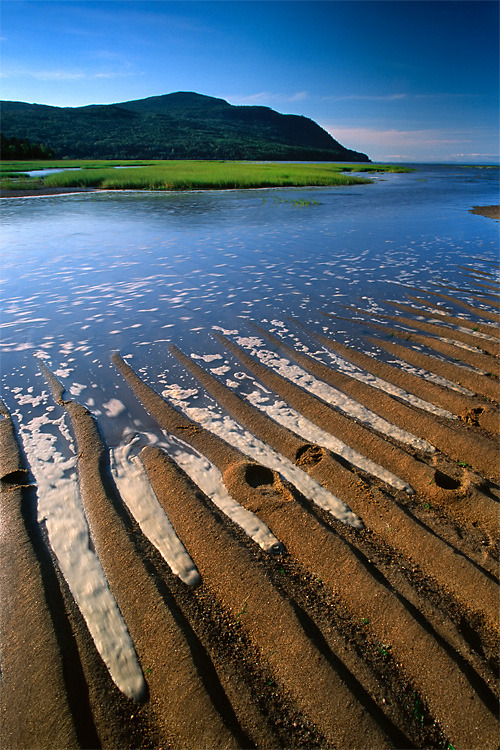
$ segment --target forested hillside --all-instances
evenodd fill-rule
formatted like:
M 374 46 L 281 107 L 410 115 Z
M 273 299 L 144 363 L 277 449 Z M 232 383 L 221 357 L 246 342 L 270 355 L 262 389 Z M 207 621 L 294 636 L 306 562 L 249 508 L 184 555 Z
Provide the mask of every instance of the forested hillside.
M 189 92 L 179 92 L 150 98 L 116 104 L 66 108 L 20 102 L 2 101 L 2 132 L 5 138 L 27 139 L 31 142 L 43 144 L 60 158 L 139 159 L 242 159 L 340 161 L 370 161 L 366 155 L 344 148 L 314 121 L 302 116 L 281 114 L 267 107 L 253 106 L 234 106 L 223 100 Z

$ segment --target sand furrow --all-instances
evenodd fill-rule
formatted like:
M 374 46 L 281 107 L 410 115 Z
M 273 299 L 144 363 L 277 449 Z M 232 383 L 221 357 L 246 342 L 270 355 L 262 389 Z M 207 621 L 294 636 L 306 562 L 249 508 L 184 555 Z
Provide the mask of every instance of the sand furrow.
M 457 268 L 483 276 L 489 277 L 493 279 L 495 278 L 495 274 L 490 272 L 485 271 L 478 268 L 472 268 L 467 266 L 457 265 Z
M 200 576 L 193 562 L 158 502 L 137 457 L 130 454 L 133 447 L 133 440 L 126 444 L 111 450 L 111 470 L 121 496 L 139 525 L 141 530 L 158 550 L 173 572 L 177 575 L 188 585 L 196 585 L 200 583 Z
M 384 300 L 384 303 L 390 305 L 403 312 L 432 319 L 433 324 L 444 322 L 452 331 L 456 330 L 463 333 L 470 331 L 470 335 L 497 345 L 499 336 L 498 328 L 484 324 L 477 323 L 464 318 L 455 317 L 448 314 L 435 308 L 433 312 L 417 307 L 389 300 Z M 436 314 L 439 316 L 437 319 Z
M 487 304 L 491 307 L 500 308 L 500 301 L 497 299 L 484 299 L 484 297 L 480 296 L 471 295 L 471 298 L 479 302 Z M 486 311 L 481 309 L 483 316 L 493 320 L 499 321 L 500 318 L 500 314 L 497 314 L 491 311 Z M 494 297 L 494 295 L 488 294 L 487 297 Z M 489 316 L 495 316 L 494 318 Z
M 37 442 L 36 428 L 30 423 L 23 431 L 24 446 L 39 488 L 39 517 L 43 515 L 50 545 L 56 557 L 59 568 L 84 619 L 93 641 L 115 684 L 131 700 L 140 700 L 145 690 L 145 683 L 128 630 L 110 589 L 99 559 L 92 548 L 87 521 L 82 506 L 76 469 L 76 458 L 65 460 L 53 445 L 54 438 L 46 438 L 45 446 Z M 61 382 L 42 364 L 42 370 L 49 381 L 58 400 L 64 392 Z
M 255 439 L 252 434 L 246 433 L 237 422 L 224 419 L 212 419 L 212 414 L 208 410 L 186 409 L 182 399 L 183 415 L 168 404 L 152 389 L 144 383 L 118 355 L 114 355 L 113 361 L 141 401 L 164 430 L 171 432 L 178 437 L 180 432 L 193 447 L 199 450 L 223 472 L 226 467 L 228 457 L 227 446 L 231 444 L 236 460 L 241 460 L 245 453 L 268 466 L 277 467 L 288 476 L 290 481 L 300 488 L 301 492 L 343 522 L 355 526 L 362 526 L 361 522 L 342 501 L 332 495 L 276 452 L 270 449 L 262 442 Z
M 362 369 L 352 364 L 352 360 L 348 361 L 334 352 L 330 347 L 326 347 L 328 356 L 333 370 L 341 372 L 350 378 L 366 384 L 393 397 L 398 400 L 408 404 L 430 414 L 447 419 L 456 419 L 456 415 L 441 406 L 424 399 L 407 389 L 402 388 L 389 381 Z M 319 357 L 318 361 L 323 361 Z M 313 354 L 313 358 L 317 358 Z
M 403 360 L 396 361 L 397 366 L 407 374 L 413 374 L 427 382 L 466 396 L 474 396 L 478 395 L 472 390 L 464 387 L 458 383 L 437 374 L 428 369 L 418 368 L 416 372 Z M 370 327 L 383 332 L 389 331 L 389 336 L 403 338 L 406 340 L 413 340 L 412 333 L 398 329 L 393 329 L 388 326 L 344 317 L 328 314 L 328 317 L 337 321 L 346 321 L 353 322 L 360 326 Z M 466 370 L 478 374 L 486 375 L 487 371 L 462 363 L 454 363 L 461 370 Z M 436 355 L 431 356 L 441 362 L 443 358 Z
M 484 310 L 479 307 L 475 307 L 464 302 L 448 295 L 435 292 L 429 292 L 424 289 L 419 289 L 420 294 L 426 294 L 430 297 L 438 297 L 454 304 L 469 312 L 480 320 L 476 321 L 480 331 L 494 335 L 498 335 L 498 325 L 500 322 L 500 316 L 488 310 Z M 441 302 L 435 302 L 431 299 L 426 299 L 408 294 L 407 297 L 413 301 L 439 311 L 443 311 L 448 315 L 452 315 L 453 311 L 451 307 L 446 306 Z M 491 323 L 483 323 L 482 318 L 493 321 L 497 325 L 491 325 Z M 458 320 L 463 320 L 459 316 Z
M 441 293 L 422 290 L 419 291 L 433 297 L 438 297 L 439 299 L 443 299 L 481 318 L 484 318 L 500 325 L 500 314 L 494 312 L 489 310 L 471 305 L 463 300 L 462 299 Z M 499 307 L 500 303 L 496 301 L 487 301 L 488 305 Z M 486 302 L 484 299 L 475 297 L 476 300 L 482 303 Z
M 498 368 L 499 345 L 473 339 L 469 336 L 436 324 L 427 324 L 400 316 L 393 316 L 376 313 L 368 313 L 364 310 L 351 306 L 345 306 L 347 309 L 367 317 L 369 321 L 363 321 L 364 325 L 373 325 L 371 319 L 392 321 L 399 326 L 397 335 L 403 336 L 409 340 L 416 339 L 418 335 L 413 332 L 421 330 L 430 335 L 426 336 L 419 336 L 429 342 L 428 345 L 439 350 L 444 346 L 450 347 L 451 357 L 459 359 L 463 358 L 466 363 L 485 369 L 490 372 L 495 372 Z M 327 317 L 334 317 L 327 313 L 322 313 Z M 437 345 L 441 343 L 441 348 Z
M 482 473 L 486 466 L 490 466 L 495 460 L 498 451 L 496 443 L 481 435 L 470 435 L 465 425 L 461 423 L 452 426 L 433 418 L 426 413 L 406 405 L 364 383 L 357 381 L 343 374 L 332 370 L 325 365 L 302 353 L 293 350 L 281 341 L 267 333 L 270 342 L 281 348 L 285 354 L 295 359 L 305 370 L 343 392 L 383 418 L 402 429 L 411 426 L 412 433 L 425 440 L 456 461 L 464 461 L 468 457 L 467 462 Z
M 225 337 L 217 337 L 244 365 L 262 383 L 284 398 L 292 407 L 332 434 L 341 436 L 347 440 L 349 445 L 394 472 L 399 468 L 398 474 L 414 488 L 420 490 L 429 484 L 433 476 L 433 470 L 423 462 L 416 461 L 414 457 L 398 446 L 391 443 L 340 413 L 313 395 L 303 391 L 278 373 L 269 369 L 248 355 L 246 351 Z
M 451 284 L 435 282 L 429 282 L 429 286 L 439 289 L 445 289 L 452 292 L 456 292 L 461 294 L 465 294 L 469 297 L 483 303 L 493 306 L 497 306 L 498 303 L 491 302 L 491 298 L 499 297 L 492 292 L 488 292 L 482 291 L 468 287 L 459 287 L 455 284 Z
M 276 470 L 282 475 L 306 498 L 344 524 L 359 528 L 363 526 L 361 519 L 351 512 L 348 506 L 305 473 L 281 453 L 238 422 L 225 414 L 217 407 L 206 409 L 195 407 L 190 407 L 183 399 L 175 403 L 186 415 L 205 428 L 210 433 L 220 438 L 225 442 L 240 451 L 247 457 L 262 464 L 265 468 Z M 164 392 L 168 399 L 168 388 Z
M 68 697 L 66 681 L 68 664 L 61 650 L 50 609 L 54 602 L 49 603 L 44 581 L 47 577 L 47 571 L 42 570 L 42 565 L 51 566 L 48 555 L 40 556 L 33 545 L 34 537 L 40 548 L 41 540 L 32 511 L 27 511 L 33 500 L 33 494 L 26 485 L 30 480 L 18 448 L 10 416 L 3 412 L 0 422 L 0 455 L 2 459 L 0 486 L 0 586 L 2 594 L 2 605 L 0 611 L 1 675 L 0 694 L 2 705 L 0 727 L 1 746 L 7 750 L 22 750 L 52 746 L 65 749 L 80 747 L 80 741 Z M 39 722 L 40 710 L 49 721 Z
M 470 496 L 468 488 L 460 492 L 460 502 L 450 502 L 450 494 L 452 499 L 457 497 L 456 489 L 452 492 L 436 484 L 436 468 L 416 459 L 397 446 L 370 432 L 308 393 L 304 392 L 277 373 L 265 367 L 248 355 L 245 351 L 225 337 L 218 336 L 219 341 L 244 364 L 247 369 L 262 383 L 276 393 L 295 409 L 319 426 L 333 434 L 348 439 L 350 446 L 379 463 L 405 480 L 416 490 L 419 500 L 440 507 L 455 523 L 465 528 L 481 528 L 490 536 L 494 536 L 497 525 L 497 515 L 495 506 L 489 498 Z M 482 506 L 483 500 L 488 504 L 486 509 Z M 465 472 L 459 468 L 460 476 Z
M 394 378 L 390 379 L 382 377 L 382 372 L 374 372 L 373 363 L 367 368 L 354 361 L 354 357 L 358 352 L 347 347 L 344 348 L 344 355 L 340 356 L 340 350 L 335 348 L 336 342 L 330 343 L 331 339 L 324 335 L 317 334 L 309 330 L 297 321 L 293 321 L 304 331 L 323 345 L 330 361 L 332 369 L 339 371 L 354 379 L 367 384 L 400 400 L 432 414 L 450 419 L 455 419 L 454 413 L 441 405 L 436 400 L 431 398 L 427 399 L 417 394 L 415 388 L 409 389 L 408 384 L 412 382 L 410 378 L 403 386 L 395 382 Z M 309 355 L 319 361 L 323 361 L 317 352 Z M 304 349 L 304 353 L 309 353 L 309 349 Z M 369 363 L 369 358 L 365 356 L 365 361 Z M 348 356 L 352 352 L 353 356 Z
M 368 339 L 386 350 L 397 352 L 400 357 L 410 363 L 427 368 L 472 389 L 477 394 L 498 403 L 500 399 L 500 384 L 497 380 L 485 375 L 461 368 L 459 362 L 455 362 L 437 359 L 425 352 L 408 346 L 387 341 L 383 339 Z M 401 336 L 400 332 L 393 330 L 392 335 L 397 336 L 414 343 L 440 352 L 446 356 L 458 359 L 459 352 L 453 348 L 436 340 L 417 335 Z M 391 329 L 386 329 L 375 324 L 372 327 L 387 334 L 391 335 Z
M 500 285 L 497 283 L 493 283 L 489 284 L 479 283 L 484 279 L 478 279 L 476 275 L 474 274 L 461 273 L 460 275 L 464 277 L 472 279 L 475 283 L 474 282 L 474 286 L 486 289 L 490 289 L 499 292 L 500 290 Z
M 452 339 L 458 345 L 461 343 L 492 356 L 497 357 L 500 355 L 500 344 L 496 341 L 491 341 L 488 339 L 476 337 L 466 332 L 440 325 L 439 322 L 427 323 L 410 318 L 406 318 L 401 316 L 385 316 L 389 320 L 396 322 L 400 325 L 409 326 L 441 338 L 447 340 Z
M 220 526 L 168 459 L 155 448 L 145 448 L 141 454 L 155 490 L 189 545 L 203 578 L 204 584 L 214 591 L 225 609 L 238 621 L 254 643 L 263 661 L 268 664 L 276 681 L 292 699 L 299 709 L 311 719 L 330 744 L 340 748 L 361 747 L 369 743 L 372 748 L 393 746 L 391 742 L 370 715 L 369 711 L 359 703 L 304 632 L 292 607 L 253 562 L 248 552 L 237 544 Z M 175 493 L 164 491 L 167 486 L 175 486 Z M 311 683 L 316 687 L 312 695 L 308 688 Z
M 389 591 L 353 553 L 346 543 L 306 512 L 287 492 L 279 476 L 275 475 L 273 485 L 255 489 L 251 495 L 245 487 L 243 481 L 248 469 L 243 464 L 227 472 L 225 479 L 233 493 L 241 493 L 241 500 L 257 511 L 284 541 L 288 550 L 305 568 L 319 578 L 335 598 L 341 599 L 355 620 L 366 620 L 373 638 L 389 647 L 392 656 L 403 674 L 425 695 L 432 714 L 440 724 L 449 740 L 456 747 L 469 748 L 475 746 L 496 748 L 498 725 L 496 717 L 484 704 L 450 654 L 441 647 L 429 631 L 413 618 L 402 602 Z M 457 717 L 453 708 L 455 701 L 465 701 L 468 714 Z M 432 674 L 427 667 L 429 658 L 433 666 Z
M 391 338 L 396 337 L 418 345 L 420 350 L 421 346 L 444 355 L 443 364 L 434 357 L 426 354 L 428 364 L 427 369 L 434 371 L 461 385 L 468 387 L 477 395 L 481 395 L 496 402 L 500 401 L 500 385 L 493 377 L 497 369 L 496 362 L 482 355 L 471 354 L 453 345 L 435 338 L 422 335 L 368 321 L 356 321 L 361 326 L 373 329 Z M 380 346 L 384 347 L 391 343 L 382 339 L 374 341 Z M 404 350 L 410 352 L 415 351 L 413 347 Z M 446 376 L 446 371 L 451 374 Z M 468 367 L 463 367 L 464 363 Z
M 456 363 L 452 363 L 408 346 L 369 337 L 369 341 L 386 350 L 393 353 L 403 361 L 420 368 L 432 368 L 449 378 L 453 377 L 468 382 L 470 386 L 475 386 L 477 390 L 487 390 L 491 399 L 496 394 L 495 387 L 496 383 L 483 375 L 470 371 L 465 371 Z M 445 389 L 441 389 L 444 393 L 445 401 L 461 418 L 467 424 L 480 427 L 493 435 L 497 435 L 500 430 L 500 415 L 498 407 L 494 405 L 484 396 L 462 396 L 462 394 L 450 394 Z M 377 367 L 390 367 L 377 361 Z M 401 372 L 398 368 L 394 367 L 395 372 Z M 498 395 L 500 395 L 500 388 L 496 388 Z M 488 389 L 488 385 L 494 386 Z
M 57 404 L 47 405 L 48 393 L 31 386 L 10 388 L 29 470 L 23 465 L 9 414 L 0 401 L 0 568 L 1 743 L 5 750 L 175 748 L 197 750 L 301 748 L 352 749 L 431 747 L 460 750 L 498 750 L 498 704 L 500 499 L 498 449 L 500 385 L 498 379 L 499 316 L 491 292 L 493 274 L 475 269 L 473 257 L 463 287 L 432 284 L 432 292 L 400 283 L 406 298 L 381 301 L 397 309 L 391 316 L 370 297 L 361 298 L 368 311 L 349 306 L 349 319 L 333 314 L 342 291 L 332 297 L 332 312 L 306 328 L 300 320 L 247 318 L 228 331 L 229 309 L 210 327 L 216 338 L 204 341 L 200 315 L 183 302 L 191 290 L 179 291 L 179 298 L 192 317 L 181 317 L 184 332 L 182 350 L 165 339 L 135 340 L 127 357 L 112 354 L 113 371 L 101 362 L 68 357 L 51 371 L 41 361 L 56 356 L 55 336 L 37 356 Z M 369 329 L 379 332 L 366 352 L 352 334 L 366 336 Z M 60 351 L 90 351 L 85 342 L 67 342 Z M 82 393 L 86 407 L 70 399 Z M 77 371 L 91 361 L 88 376 Z M 141 329 L 140 317 L 128 328 Z
M 372 461 L 350 447 L 345 443 L 309 420 L 278 397 L 268 393 L 264 394 L 259 387 L 251 393 L 244 396 L 247 401 L 274 421 L 295 434 L 303 441 L 308 441 L 300 450 L 302 451 L 311 443 L 325 448 L 361 471 L 377 478 L 394 489 L 403 490 L 411 495 L 414 491 L 409 484 L 378 464 Z M 234 388 L 233 382 L 229 381 L 225 384 Z
M 171 435 L 164 431 L 164 439 L 153 444 L 164 450 L 201 490 L 219 509 L 226 516 L 265 551 L 274 554 L 282 552 L 282 545 L 261 520 L 238 503 L 229 495 L 223 481 L 221 471 L 202 454 L 180 438 Z
M 163 430 L 187 442 L 206 457 L 223 472 L 229 463 L 242 460 L 242 455 L 238 450 L 231 448 L 228 455 L 228 447 L 226 443 L 216 436 L 209 433 L 199 425 L 169 404 L 166 400 L 144 382 L 124 360 L 119 354 L 115 353 L 112 356 L 112 362 L 131 388 L 135 395 Z
M 304 445 L 304 441 L 245 402 L 189 358 L 175 348 L 175 355 L 213 397 L 220 404 L 253 434 L 275 449 L 279 448 L 284 456 L 300 465 L 319 481 L 321 485 L 339 494 L 350 507 L 354 507 L 368 528 L 372 529 L 386 542 L 398 550 L 456 598 L 463 610 L 478 614 L 485 619 L 485 627 L 500 631 L 500 626 L 496 602 L 497 587 L 464 558 L 457 555 L 454 549 L 440 540 L 403 511 L 393 502 L 386 500 L 385 495 L 357 482 L 357 477 L 339 463 L 312 446 Z
M 216 709 L 205 687 L 198 665 L 194 663 L 190 645 L 183 629 L 160 593 L 148 568 L 140 558 L 117 506 L 118 500 L 114 495 L 105 449 L 96 423 L 89 411 L 74 401 L 65 401 L 64 405 L 70 415 L 79 453 L 79 478 L 82 499 L 95 548 L 127 624 L 146 675 L 149 692 L 149 705 L 164 741 L 186 747 L 236 747 L 240 744 L 234 733 L 228 728 Z
M 424 453 L 432 454 L 436 449 L 426 439 L 420 438 L 407 430 L 380 416 L 379 412 L 368 408 L 358 400 L 348 395 L 342 390 L 320 376 L 315 378 L 316 373 L 323 370 L 315 365 L 309 367 L 309 371 L 295 364 L 293 360 L 308 365 L 313 360 L 288 348 L 280 341 L 264 330 L 256 327 L 258 332 L 270 341 L 273 346 L 281 348 L 288 353 L 293 352 L 290 360 L 280 356 L 275 352 L 268 349 L 262 339 L 254 337 L 237 337 L 236 341 L 267 367 L 274 370 L 304 390 L 318 397 L 345 415 L 357 421 L 373 430 L 402 444 Z M 325 366 L 324 371 L 330 374 L 330 369 Z
M 481 403 L 478 399 L 455 392 L 451 392 L 447 389 L 410 372 L 403 371 L 399 368 L 367 355 L 351 347 L 346 346 L 337 341 L 325 336 L 317 336 L 318 340 L 325 346 L 339 353 L 349 361 L 358 365 L 368 371 L 377 372 L 389 382 L 391 382 L 443 407 L 458 416 Z

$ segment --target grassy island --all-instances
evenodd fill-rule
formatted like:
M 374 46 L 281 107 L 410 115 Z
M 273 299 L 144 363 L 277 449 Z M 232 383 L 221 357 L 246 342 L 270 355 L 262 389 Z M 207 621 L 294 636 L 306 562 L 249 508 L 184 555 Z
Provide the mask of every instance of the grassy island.
M 38 191 L 74 188 L 132 190 L 174 190 L 224 189 L 281 187 L 329 186 L 363 184 L 371 182 L 367 174 L 381 172 L 404 172 L 412 170 L 395 165 L 323 163 L 221 161 L 185 160 L 150 161 L 121 161 L 56 160 L 48 162 L 4 162 L 1 166 L 1 191 Z M 65 170 L 40 177 L 36 176 L 28 177 L 22 172 L 51 169 Z

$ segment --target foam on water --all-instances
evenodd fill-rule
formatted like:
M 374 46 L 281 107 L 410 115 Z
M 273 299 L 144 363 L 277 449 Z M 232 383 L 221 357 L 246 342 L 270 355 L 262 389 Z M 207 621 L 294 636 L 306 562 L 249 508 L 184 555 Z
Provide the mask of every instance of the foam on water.
M 236 342 L 241 346 L 246 349 L 264 365 L 278 372 L 281 376 L 336 408 L 340 411 L 379 432 L 416 449 L 429 453 L 435 452 L 435 448 L 429 442 L 414 435 L 394 425 L 376 414 L 342 392 L 326 383 L 318 379 L 297 365 L 271 351 L 266 349 L 263 341 L 256 337 L 236 337 Z
M 164 510 L 159 503 L 150 483 L 146 473 L 138 457 L 131 454 L 139 438 L 136 434 L 133 438 L 111 450 L 111 469 L 117 486 L 121 496 L 139 525 L 143 533 L 158 550 L 174 573 L 189 586 L 194 586 L 201 582 L 201 578 L 195 565 L 176 533 Z
M 427 412 L 450 419 L 457 419 L 457 416 L 447 410 L 425 400 L 375 375 L 364 370 L 338 354 L 333 352 L 328 347 L 322 347 L 320 354 L 327 356 L 334 365 L 334 369 L 360 382 L 362 382 L 386 393 Z M 324 362 L 317 354 L 309 351 L 307 347 L 302 346 L 302 350 L 306 352 L 311 357 L 322 363 Z
M 111 591 L 98 557 L 92 550 L 88 526 L 80 498 L 75 455 L 67 460 L 56 448 L 57 437 L 52 430 L 62 427 L 64 417 L 53 421 L 42 415 L 21 426 L 20 433 L 25 451 L 37 485 L 39 522 L 45 522 L 50 544 L 57 559 L 60 569 L 83 616 L 96 647 L 117 687 L 130 699 L 139 700 L 145 692 L 145 682 L 129 632 Z M 60 434 L 67 435 L 66 429 L 59 429 Z M 45 431 L 46 426 L 53 428 L 50 432 Z
M 191 419 L 256 461 L 279 473 L 299 490 L 301 494 L 326 511 L 343 523 L 358 528 L 362 528 L 363 524 L 360 518 L 350 510 L 346 504 L 323 487 L 282 455 L 268 446 L 248 431 L 244 427 L 215 407 L 209 408 L 191 407 L 176 387 L 176 395 L 167 387 L 161 394 L 179 408 Z
M 387 363 L 396 365 L 401 369 L 411 374 L 434 383 L 440 386 L 467 396 L 476 396 L 474 392 L 435 373 L 412 365 L 398 358 L 391 360 Z M 460 363 L 454 362 L 453 364 L 469 371 L 485 375 L 487 371 L 480 371 L 475 368 L 469 367 Z M 433 355 L 427 355 L 441 362 L 446 362 L 445 358 L 436 357 Z M 412 348 L 418 351 L 417 346 Z
M 409 484 L 378 464 L 369 459 L 304 417 L 298 412 L 290 407 L 286 402 L 273 399 L 265 395 L 260 391 L 254 391 L 244 396 L 250 403 L 278 423 L 290 430 L 303 439 L 326 448 L 350 462 L 354 466 L 378 478 L 387 484 L 399 490 L 405 490 L 409 495 L 415 492 Z
M 283 547 L 280 542 L 263 522 L 253 513 L 242 506 L 233 499 L 226 489 L 221 473 L 218 468 L 197 450 L 179 438 L 163 430 L 163 436 L 162 440 L 152 433 L 141 433 L 143 444 L 153 445 L 164 450 L 173 460 L 217 507 L 263 549 L 268 552 L 275 553 L 282 551 Z M 175 392 L 182 396 L 178 386 L 174 386 Z

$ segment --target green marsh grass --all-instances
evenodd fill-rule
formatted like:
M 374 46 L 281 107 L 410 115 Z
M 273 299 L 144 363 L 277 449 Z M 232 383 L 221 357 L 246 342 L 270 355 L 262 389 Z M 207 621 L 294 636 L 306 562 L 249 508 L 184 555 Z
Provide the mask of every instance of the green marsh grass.
M 276 204 L 282 204 L 284 203 L 291 204 L 297 207 L 302 207 L 316 205 L 321 205 L 320 202 L 313 199 L 295 198 L 283 198 L 279 196 L 274 196 L 272 201 Z M 266 202 L 266 198 L 264 196 L 263 200 L 264 204 Z
M 0 177 L 0 190 L 11 190 L 24 191 L 39 190 L 43 188 L 43 182 L 41 179 L 31 178 L 21 174 L 12 173 L 5 177 Z
M 31 176 L 22 173 L 37 170 L 44 170 L 53 168 L 62 169 L 78 168 L 85 170 L 101 169 L 108 167 L 120 166 L 124 164 L 128 166 L 151 164 L 156 162 L 114 160 L 110 161 L 83 160 L 48 160 L 44 161 L 4 161 L 0 163 L 0 190 L 39 190 L 45 187 L 50 187 L 44 179 L 35 175 Z
M 166 190 L 171 191 L 213 189 L 245 189 L 252 188 L 326 186 L 365 184 L 372 182 L 368 177 L 346 172 L 368 173 L 403 171 L 411 171 L 406 168 L 393 165 L 326 163 L 297 163 L 229 161 L 173 160 L 166 161 L 124 160 L 101 161 L 91 160 L 50 160 L 42 162 L 5 162 L 0 165 L 1 186 L 5 189 L 12 188 L 22 189 L 88 187 L 86 188 L 142 190 Z M 59 172 L 42 178 L 24 178 L 18 173 L 35 169 L 70 168 L 81 167 L 78 171 Z M 12 180 L 24 181 L 22 188 L 18 182 L 15 186 Z
M 56 160 L 32 161 L 4 161 L 0 163 L 0 174 L 12 172 L 21 172 L 37 170 L 42 170 L 54 168 L 62 169 L 79 167 L 83 169 L 88 169 L 121 166 L 127 166 L 157 164 L 157 161 L 135 160 L 68 160 L 70 159 Z
M 372 164 L 364 164 L 347 165 L 343 165 L 340 167 L 341 171 L 346 172 L 369 173 L 385 172 L 394 173 L 410 173 L 414 171 L 414 169 L 399 165 L 392 164 L 388 165 Z
M 166 161 L 134 168 L 116 170 L 112 168 L 85 170 L 79 172 L 59 173 L 45 177 L 45 186 L 50 187 L 99 187 L 103 189 L 131 189 L 172 190 L 225 189 L 275 187 L 294 187 L 363 184 L 370 182 L 367 178 L 343 174 L 335 164 L 292 164 L 237 162 L 191 161 Z

